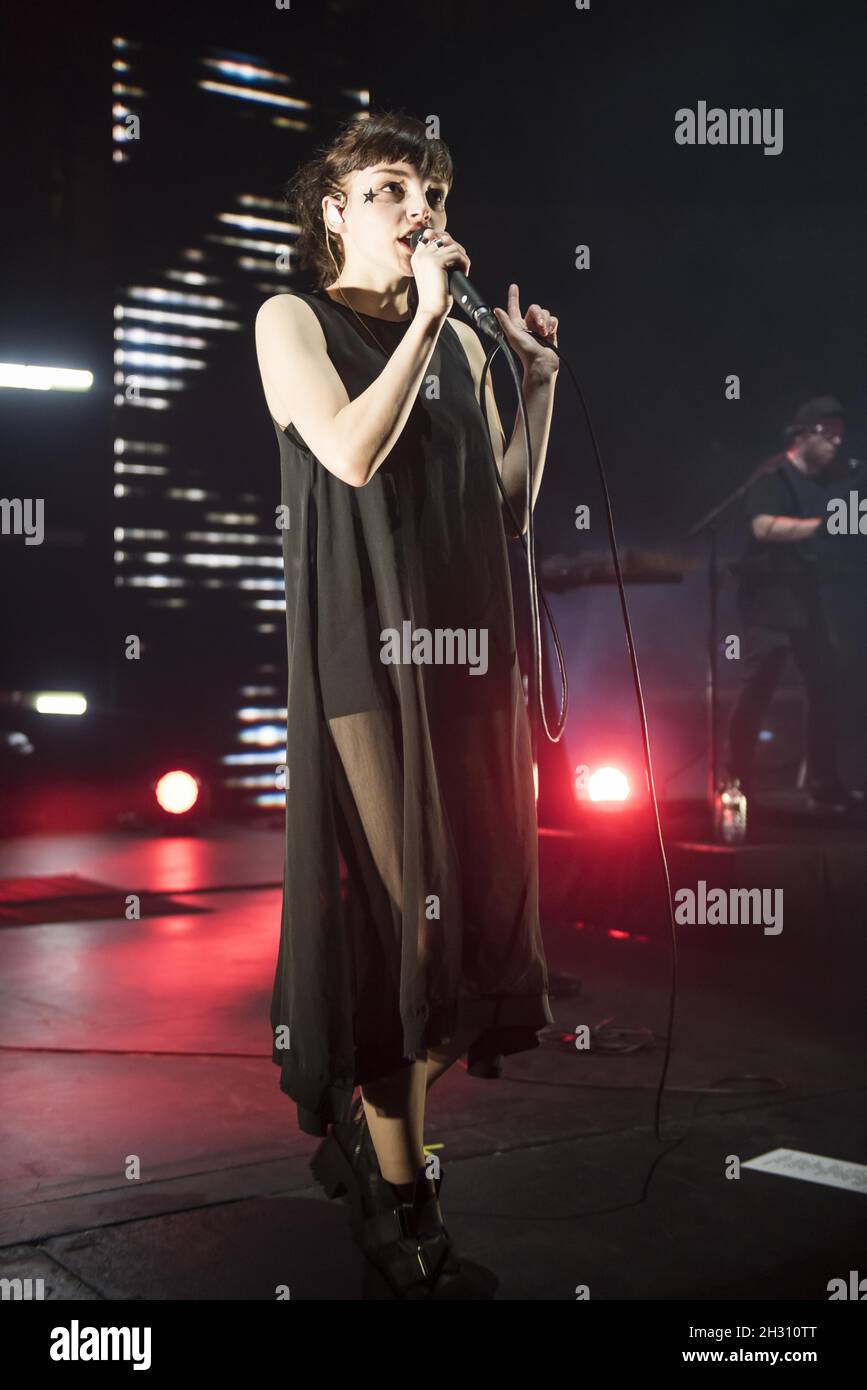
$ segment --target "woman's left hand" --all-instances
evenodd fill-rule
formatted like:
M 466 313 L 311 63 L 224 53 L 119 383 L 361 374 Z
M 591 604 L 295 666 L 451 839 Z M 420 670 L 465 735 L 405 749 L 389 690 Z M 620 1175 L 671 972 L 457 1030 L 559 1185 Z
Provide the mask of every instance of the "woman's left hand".
M 536 332 L 548 339 L 554 346 L 558 346 L 557 341 L 558 318 L 536 304 L 530 306 L 525 317 L 521 316 L 519 301 L 519 286 L 513 283 L 509 287 L 507 312 L 495 306 L 494 311 L 509 344 L 521 361 L 525 372 L 535 375 L 554 375 L 559 369 L 559 357 L 531 337 L 531 332 Z

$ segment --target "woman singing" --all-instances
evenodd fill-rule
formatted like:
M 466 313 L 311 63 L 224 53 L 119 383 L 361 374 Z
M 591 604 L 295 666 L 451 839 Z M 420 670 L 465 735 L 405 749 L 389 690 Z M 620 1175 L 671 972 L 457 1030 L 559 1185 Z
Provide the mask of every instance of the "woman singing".
M 478 397 L 485 350 L 471 325 L 452 317 L 447 270 L 471 267 L 466 249 L 445 231 L 453 167 L 447 147 L 416 120 L 389 113 L 347 123 L 328 146 L 295 173 L 286 194 L 300 229 L 297 252 L 319 287 L 274 295 L 258 309 L 256 343 L 264 394 L 279 439 L 288 654 L 287 791 L 282 927 L 272 1001 L 273 1057 L 304 1132 L 324 1137 L 311 1166 L 330 1197 L 348 1193 L 367 1272 L 366 1297 L 491 1298 L 497 1278 L 457 1255 L 442 1220 L 440 1159 L 424 1154 L 426 1091 L 464 1053 L 473 1075 L 498 1075 L 500 1056 L 537 1047 L 537 1030 L 553 1022 L 538 914 L 537 829 L 529 733 L 515 638 L 506 537 L 517 539 L 493 472 L 498 469 L 515 515 L 526 531 L 526 449 L 519 414 L 507 448 L 489 379 L 486 400 L 495 438 L 493 459 Z M 557 318 L 535 304 L 521 318 L 517 284 L 497 319 L 523 368 L 538 494 L 546 452 L 558 360 L 528 329 L 556 341 Z M 413 252 L 407 239 L 416 228 L 425 234 Z

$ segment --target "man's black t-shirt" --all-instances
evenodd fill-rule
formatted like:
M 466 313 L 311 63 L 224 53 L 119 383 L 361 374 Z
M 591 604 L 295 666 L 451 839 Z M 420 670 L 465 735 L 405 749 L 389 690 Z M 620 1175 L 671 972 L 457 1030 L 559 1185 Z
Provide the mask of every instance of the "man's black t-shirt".
M 760 541 L 752 534 L 751 521 L 757 515 L 820 517 L 825 521 L 830 493 L 828 481 L 821 476 L 802 473 L 786 455 L 782 455 L 777 466 L 756 479 L 744 493 L 743 513 L 747 528 L 748 538 L 738 569 L 739 577 L 738 603 L 748 622 L 790 631 L 813 626 L 821 617 L 819 565 L 822 526 L 812 536 L 798 541 Z

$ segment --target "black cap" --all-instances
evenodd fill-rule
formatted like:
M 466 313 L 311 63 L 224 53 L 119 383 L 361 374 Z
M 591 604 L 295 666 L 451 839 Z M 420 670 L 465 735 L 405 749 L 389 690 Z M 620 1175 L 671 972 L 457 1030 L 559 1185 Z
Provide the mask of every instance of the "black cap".
M 806 429 L 810 429 L 818 423 L 827 418 L 844 418 L 844 410 L 839 400 L 831 395 L 812 398 L 801 405 L 796 412 L 792 422 L 786 427 L 784 434 L 788 438 Z

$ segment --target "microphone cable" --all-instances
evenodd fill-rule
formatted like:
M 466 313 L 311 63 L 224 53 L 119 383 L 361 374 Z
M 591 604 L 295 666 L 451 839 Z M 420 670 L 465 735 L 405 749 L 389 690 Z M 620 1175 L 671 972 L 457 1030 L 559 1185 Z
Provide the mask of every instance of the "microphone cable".
M 568 677 L 559 635 L 544 593 L 541 597 L 554 642 L 561 683 L 561 698 L 555 733 L 549 729 L 545 710 L 542 653 L 542 637 L 539 613 L 539 594 L 535 553 L 532 483 L 534 473 L 528 414 L 513 354 L 507 351 L 505 358 L 512 376 L 521 411 L 528 458 L 525 498 L 528 542 L 524 541 L 522 531 L 508 498 L 494 454 L 490 425 L 487 414 L 486 384 L 491 362 L 505 341 L 497 341 L 485 360 L 480 382 L 480 398 L 496 480 L 516 533 L 527 553 L 532 646 L 532 658 L 528 694 L 533 762 L 537 763 L 538 724 L 540 719 L 550 743 L 560 742 L 564 730 L 568 704 Z
M 526 330 L 565 365 L 578 396 L 592 445 L 604 501 L 609 544 L 615 573 L 641 729 L 646 779 L 652 803 L 658 849 L 665 883 L 670 927 L 671 957 L 668 1021 L 662 1070 L 656 1093 L 654 1116 L 654 1132 L 657 1142 L 662 1142 L 660 1126 L 662 1096 L 670 1061 L 677 992 L 677 941 L 670 873 L 662 830 L 652 762 L 648 724 L 632 627 L 614 526 L 613 513 L 606 475 L 591 418 L 583 393 L 569 362 L 557 348 L 537 333 Z M 533 466 L 528 414 L 512 351 L 505 354 L 515 385 L 521 409 L 528 460 L 526 493 L 528 518 L 526 543 L 509 501 L 497 466 L 487 408 L 485 388 L 491 361 L 505 343 L 505 335 L 487 352 L 480 385 L 480 400 L 497 482 L 527 556 L 533 654 L 530 712 L 534 763 L 536 759 L 537 737 L 535 699 L 537 689 L 542 723 L 549 740 L 557 742 L 563 734 L 568 690 L 561 644 L 543 593 L 542 599 L 554 637 L 562 683 L 561 720 L 555 738 L 550 733 L 545 716 L 537 576 L 536 572 L 532 494 Z

